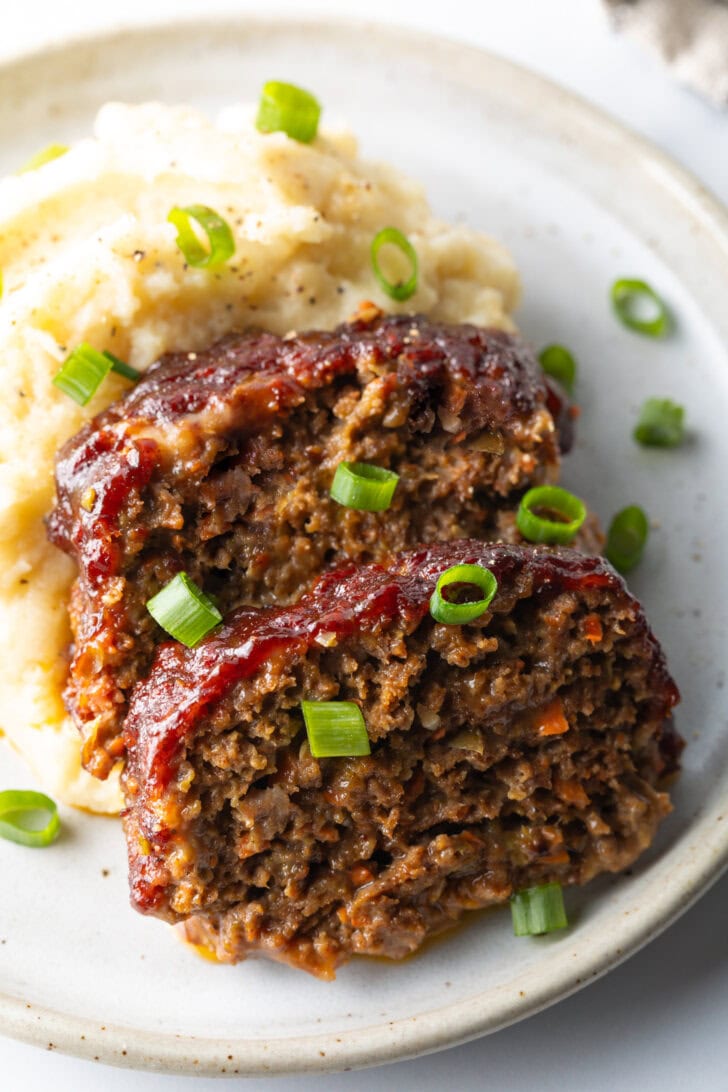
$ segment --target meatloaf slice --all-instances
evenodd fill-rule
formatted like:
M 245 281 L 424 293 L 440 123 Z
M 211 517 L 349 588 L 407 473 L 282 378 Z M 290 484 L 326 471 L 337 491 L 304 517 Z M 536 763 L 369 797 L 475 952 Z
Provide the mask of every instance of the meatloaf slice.
M 559 439 L 554 413 L 568 434 L 569 411 L 546 384 L 532 352 L 521 341 L 501 331 L 431 323 L 423 317 L 388 316 L 372 310 L 369 317 L 334 330 L 281 338 L 264 332 L 230 336 L 204 352 L 175 354 L 162 359 L 129 394 L 95 419 L 64 447 L 57 460 L 57 504 L 49 523 L 50 539 L 77 560 L 79 571 L 70 606 L 74 645 L 65 700 L 84 736 L 83 762 L 92 773 L 104 778 L 122 753 L 120 734 L 129 693 L 148 668 L 156 643 L 163 635 L 145 609 L 145 602 L 182 569 L 227 611 L 239 605 L 294 601 L 333 559 L 378 560 L 417 543 L 463 537 L 513 537 L 512 499 L 529 486 L 558 477 Z M 390 510 L 376 513 L 343 508 L 328 496 L 335 469 L 344 460 L 368 462 L 396 470 L 401 476 Z
M 240 609 L 193 651 L 171 642 L 158 649 L 152 671 L 133 696 L 127 721 L 128 757 L 124 780 L 132 900 L 136 908 L 174 922 L 187 921 L 190 938 L 210 944 L 225 962 L 265 954 L 328 979 L 353 953 L 401 958 L 470 910 L 505 901 L 516 889 L 544 882 L 584 883 L 599 873 L 624 869 L 648 846 L 671 804 L 659 784 L 678 767 L 681 742 L 666 719 L 679 696 L 641 608 L 606 561 L 571 551 L 460 541 L 402 554 L 388 566 L 351 566 L 326 575 L 296 606 L 283 609 Z M 301 713 L 301 701 L 354 701 L 363 712 L 372 751 L 367 757 L 316 759 L 311 753 Z M 427 607 L 439 573 L 460 562 L 489 567 L 500 585 L 488 612 L 468 625 L 436 624 Z

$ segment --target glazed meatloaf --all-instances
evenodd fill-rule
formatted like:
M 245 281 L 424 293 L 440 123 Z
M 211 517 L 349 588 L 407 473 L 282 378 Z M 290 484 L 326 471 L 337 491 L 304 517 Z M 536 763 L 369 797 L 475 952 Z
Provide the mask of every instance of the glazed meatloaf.
M 188 921 L 188 936 L 211 946 L 222 961 L 268 955 L 327 979 L 353 954 L 402 958 L 469 910 L 505 901 L 517 889 L 547 881 L 580 885 L 599 873 L 626 868 L 649 844 L 671 804 L 660 783 L 676 770 L 681 744 L 667 719 L 679 695 L 639 605 L 606 561 L 570 551 L 463 541 L 406 552 L 385 567 L 352 565 L 324 575 L 313 591 L 292 608 L 239 609 L 194 650 L 169 642 L 157 650 L 153 669 L 134 694 L 127 721 L 126 830 L 133 905 L 172 922 Z M 372 753 L 355 757 L 313 758 L 302 716 L 301 701 L 352 701 L 362 711 Z M 462 562 L 486 567 L 497 577 L 498 589 L 487 611 L 470 624 L 443 625 L 432 618 L 428 604 L 439 573 Z
M 569 443 L 570 410 L 545 381 L 533 353 L 520 340 L 502 331 L 436 324 L 417 316 L 383 316 L 372 307 L 367 317 L 334 330 L 281 338 L 265 332 L 230 336 L 205 352 L 176 354 L 162 359 L 129 394 L 95 419 L 64 447 L 57 460 L 57 503 L 49 522 L 50 539 L 76 559 L 79 571 L 69 606 L 74 640 L 65 700 L 84 736 L 83 762 L 92 773 L 104 778 L 122 754 L 121 728 L 130 691 L 147 671 L 156 642 L 164 636 L 146 610 L 145 602 L 182 569 L 207 593 L 216 596 L 223 613 L 241 604 L 285 603 L 295 600 L 332 560 L 376 561 L 417 543 L 473 536 L 485 539 L 514 537 L 513 500 L 528 486 L 557 479 L 560 447 Z M 335 470 L 342 461 L 363 461 L 394 470 L 401 476 L 390 508 L 383 513 L 344 508 L 328 496 Z

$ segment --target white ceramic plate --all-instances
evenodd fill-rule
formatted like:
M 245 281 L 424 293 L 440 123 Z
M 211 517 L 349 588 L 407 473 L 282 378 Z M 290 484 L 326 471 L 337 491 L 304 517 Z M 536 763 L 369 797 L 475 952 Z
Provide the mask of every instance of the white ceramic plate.
M 728 855 L 728 821 L 721 821 L 728 794 L 728 704 L 724 691 L 727 585 L 724 473 L 728 462 L 728 222 L 725 214 L 690 177 L 649 146 L 578 100 L 535 76 L 484 53 L 407 32 L 364 27 L 242 21 L 183 24 L 71 45 L 0 68 L 0 168 L 10 170 L 44 144 L 86 133 L 98 105 L 108 99 L 190 101 L 212 109 L 230 101 L 254 98 L 264 78 L 287 78 L 315 89 L 329 111 L 350 121 L 367 155 L 390 160 L 424 182 L 439 213 L 492 231 L 512 248 L 524 275 L 525 298 L 519 322 L 536 344 L 564 341 L 582 362 L 579 393 L 583 409 L 578 447 L 566 469 L 565 482 L 586 495 L 605 520 L 626 502 L 642 502 L 658 525 L 633 589 L 643 597 L 684 693 L 678 723 L 689 743 L 672 814 L 655 845 L 629 876 L 605 879 L 570 897 L 574 925 L 567 934 L 531 941 L 512 938 L 508 912 L 490 912 L 401 965 L 359 961 L 342 970 L 335 984 L 323 984 L 280 966 L 253 962 L 233 968 L 206 963 L 181 946 L 168 926 L 135 915 L 127 906 L 124 851 L 118 823 L 65 812 L 63 837 L 51 853 L 34 853 L 0 841 L 0 1031 L 105 1062 L 191 1073 L 278 1073 L 374 1064 L 454 1044 L 513 1022 L 574 991 L 636 950 L 690 904 L 720 872 Z M 624 274 L 646 278 L 668 299 L 678 320 L 676 334 L 663 344 L 624 331 L 609 312 L 609 283 Z M 638 406 L 649 395 L 670 396 L 687 405 L 691 442 L 680 451 L 652 452 L 634 446 L 629 436 Z M 28 783 L 28 775 L 5 746 L 0 751 L 0 787 Z

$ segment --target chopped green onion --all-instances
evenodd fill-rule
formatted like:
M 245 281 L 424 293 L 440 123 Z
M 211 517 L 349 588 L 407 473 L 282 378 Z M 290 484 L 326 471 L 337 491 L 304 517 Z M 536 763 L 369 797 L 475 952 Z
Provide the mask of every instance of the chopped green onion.
M 107 354 L 101 353 L 85 342 L 75 348 L 53 378 L 52 383 L 82 407 L 88 403 L 110 371 L 113 365 Z
M 674 447 L 682 442 L 684 435 L 684 408 L 668 399 L 646 399 L 641 409 L 639 419 L 633 433 L 635 441 L 645 446 Z
M 60 824 L 56 803 L 45 794 L 29 790 L 5 790 L 0 793 L 0 837 L 29 847 L 44 847 L 49 845 L 59 836 Z M 44 825 L 37 825 L 40 818 Z
M 514 894 L 510 899 L 514 936 L 542 935 L 569 926 L 564 906 L 562 889 L 559 883 L 553 882 L 524 889 Z
M 291 138 L 302 143 L 311 143 L 316 137 L 322 107 L 312 94 L 292 84 L 276 81 L 268 81 L 263 85 L 255 127 L 261 132 L 266 133 L 281 131 Z
M 111 370 L 134 382 L 138 382 L 142 378 L 142 373 L 110 352 L 105 350 L 102 355 L 111 361 Z
M 619 572 L 624 573 L 631 571 L 640 561 L 648 538 L 649 526 L 646 514 L 640 507 L 633 505 L 623 509 L 615 515 L 609 527 L 605 552 L 606 557 Z
M 669 325 L 669 313 L 665 304 L 662 300 L 645 281 L 634 279 L 619 279 L 612 285 L 611 296 L 613 307 L 620 321 L 629 328 L 645 335 L 659 338 L 667 332 Z
M 222 615 L 215 605 L 185 573 L 180 572 L 146 603 L 147 610 L 161 627 L 174 638 L 190 648 L 195 646 L 222 621 Z
M 17 173 L 20 174 L 35 170 L 49 162 L 61 157 L 66 154 L 69 150 L 68 146 L 54 143 L 34 154 Z
M 430 600 L 430 613 L 436 621 L 446 624 L 461 624 L 469 622 L 481 616 L 487 609 L 496 593 L 498 586 L 497 579 L 491 571 L 481 566 L 473 564 L 458 564 L 446 569 L 438 578 L 434 592 Z M 468 584 L 477 586 L 483 593 L 481 599 L 458 603 L 447 599 L 442 594 L 444 588 L 454 584 Z
M 383 511 L 389 508 L 400 476 L 394 472 L 372 464 L 356 462 L 342 462 L 337 467 L 330 490 L 331 497 L 341 505 L 350 508 L 365 511 Z
M 135 382 L 141 378 L 141 373 L 107 351 L 100 352 L 85 342 L 76 347 L 53 378 L 53 384 L 65 393 L 80 405 L 86 405 L 93 396 L 111 370 Z
M 553 344 L 544 348 L 539 355 L 539 360 L 544 372 L 558 381 L 568 393 L 572 393 L 575 381 L 577 368 L 576 362 L 570 351 L 560 344 Z
M 394 227 L 384 227 L 374 238 L 371 245 L 371 260 L 374 274 L 383 290 L 390 298 L 400 302 L 408 300 L 417 291 L 418 277 L 418 260 L 416 251 L 407 237 L 398 229 Z M 384 275 L 379 264 L 379 252 L 385 245 L 392 245 L 398 248 L 411 265 L 411 274 L 407 280 L 391 281 Z
M 528 542 L 551 544 L 567 544 L 572 541 L 585 520 L 587 512 L 584 504 L 577 496 L 558 486 L 539 486 L 529 490 L 520 501 L 516 519 L 518 530 Z
M 174 207 L 168 215 L 167 220 L 177 228 L 176 242 L 188 265 L 197 268 L 213 269 L 227 262 L 235 252 L 235 243 L 229 224 L 214 210 L 204 205 L 191 205 L 184 207 Z M 206 234 L 210 249 L 204 248 L 190 222 L 195 221 Z
M 363 715 L 358 705 L 348 701 L 302 701 L 301 706 L 311 752 L 314 757 L 348 757 L 368 755 L 372 752 Z

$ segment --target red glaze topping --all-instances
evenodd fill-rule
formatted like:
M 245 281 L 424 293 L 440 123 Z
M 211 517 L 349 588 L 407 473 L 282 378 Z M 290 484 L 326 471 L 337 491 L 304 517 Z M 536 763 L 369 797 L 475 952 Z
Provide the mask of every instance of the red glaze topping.
M 73 482 L 73 491 L 58 489 L 58 503 L 49 520 L 49 536 L 55 544 L 69 553 L 82 557 L 85 576 L 91 585 L 98 586 L 110 575 L 118 571 L 121 559 L 117 545 L 119 516 L 127 504 L 132 490 L 140 491 L 151 479 L 159 459 L 158 445 L 152 439 L 132 438 L 108 429 L 93 431 L 87 427 L 80 435 L 64 447 L 57 461 L 57 477 L 59 481 Z
M 479 417 L 476 428 L 507 424 L 513 417 L 529 415 L 549 397 L 539 364 L 525 344 L 513 335 L 494 329 L 434 323 L 422 316 L 395 315 L 381 317 L 372 322 L 358 321 L 342 325 L 333 331 L 315 331 L 286 339 L 267 333 L 232 334 L 190 360 L 190 353 L 170 354 L 149 372 L 147 378 L 124 401 L 124 417 L 161 423 L 207 408 L 212 398 L 226 405 L 234 388 L 244 384 L 246 398 L 253 402 L 261 416 L 274 415 L 300 402 L 303 391 L 320 389 L 337 377 L 353 373 L 360 362 L 382 363 L 396 361 L 399 378 L 421 390 L 423 399 L 431 397 L 433 389 L 440 389 L 448 409 Z M 447 404 L 447 398 L 454 398 L 459 405 Z
M 345 324 L 330 332 L 315 331 L 286 339 L 260 332 L 229 336 L 203 352 L 171 354 L 161 359 L 131 392 L 89 423 L 65 445 L 58 458 L 56 476 L 58 501 L 49 521 L 49 537 L 58 547 L 75 556 L 92 584 L 117 572 L 113 547 L 116 520 L 134 494 L 146 485 L 163 456 L 154 439 L 142 438 L 145 429 L 164 427 L 199 412 L 224 417 L 233 407 L 237 429 L 254 435 L 269 421 L 301 404 L 308 393 L 356 372 L 358 364 L 393 366 L 393 374 L 414 393 L 410 427 L 416 432 L 433 405 L 459 416 L 467 433 L 513 426 L 547 405 L 563 427 L 562 450 L 567 448 L 571 433 L 565 401 L 545 381 L 536 357 L 519 338 L 499 330 L 433 323 L 421 316 L 396 315 Z M 103 510 L 92 504 L 85 507 L 91 490 L 103 491 Z
M 532 581 L 531 595 L 546 600 L 568 590 L 608 588 L 632 605 L 653 650 L 651 688 L 665 716 L 680 697 L 669 674 L 659 645 L 649 629 L 639 604 L 628 592 L 620 576 L 602 558 L 585 556 L 569 550 L 558 551 L 467 540 L 425 547 L 395 557 L 390 568 L 351 565 L 325 574 L 312 591 L 292 607 L 262 611 L 244 608 L 232 613 L 217 631 L 192 650 L 174 642 L 159 646 L 150 676 L 135 690 L 126 724 L 126 741 L 128 749 L 127 780 L 136 784 L 143 799 L 156 796 L 174 776 L 181 740 L 194 730 L 208 709 L 225 697 L 237 682 L 258 672 L 272 656 L 286 651 L 292 658 L 303 657 L 320 633 L 334 633 L 341 639 L 358 632 L 373 631 L 397 623 L 410 633 L 427 613 L 438 576 L 452 564 L 475 563 L 492 570 L 499 583 L 494 608 L 503 589 L 510 589 L 521 579 Z

